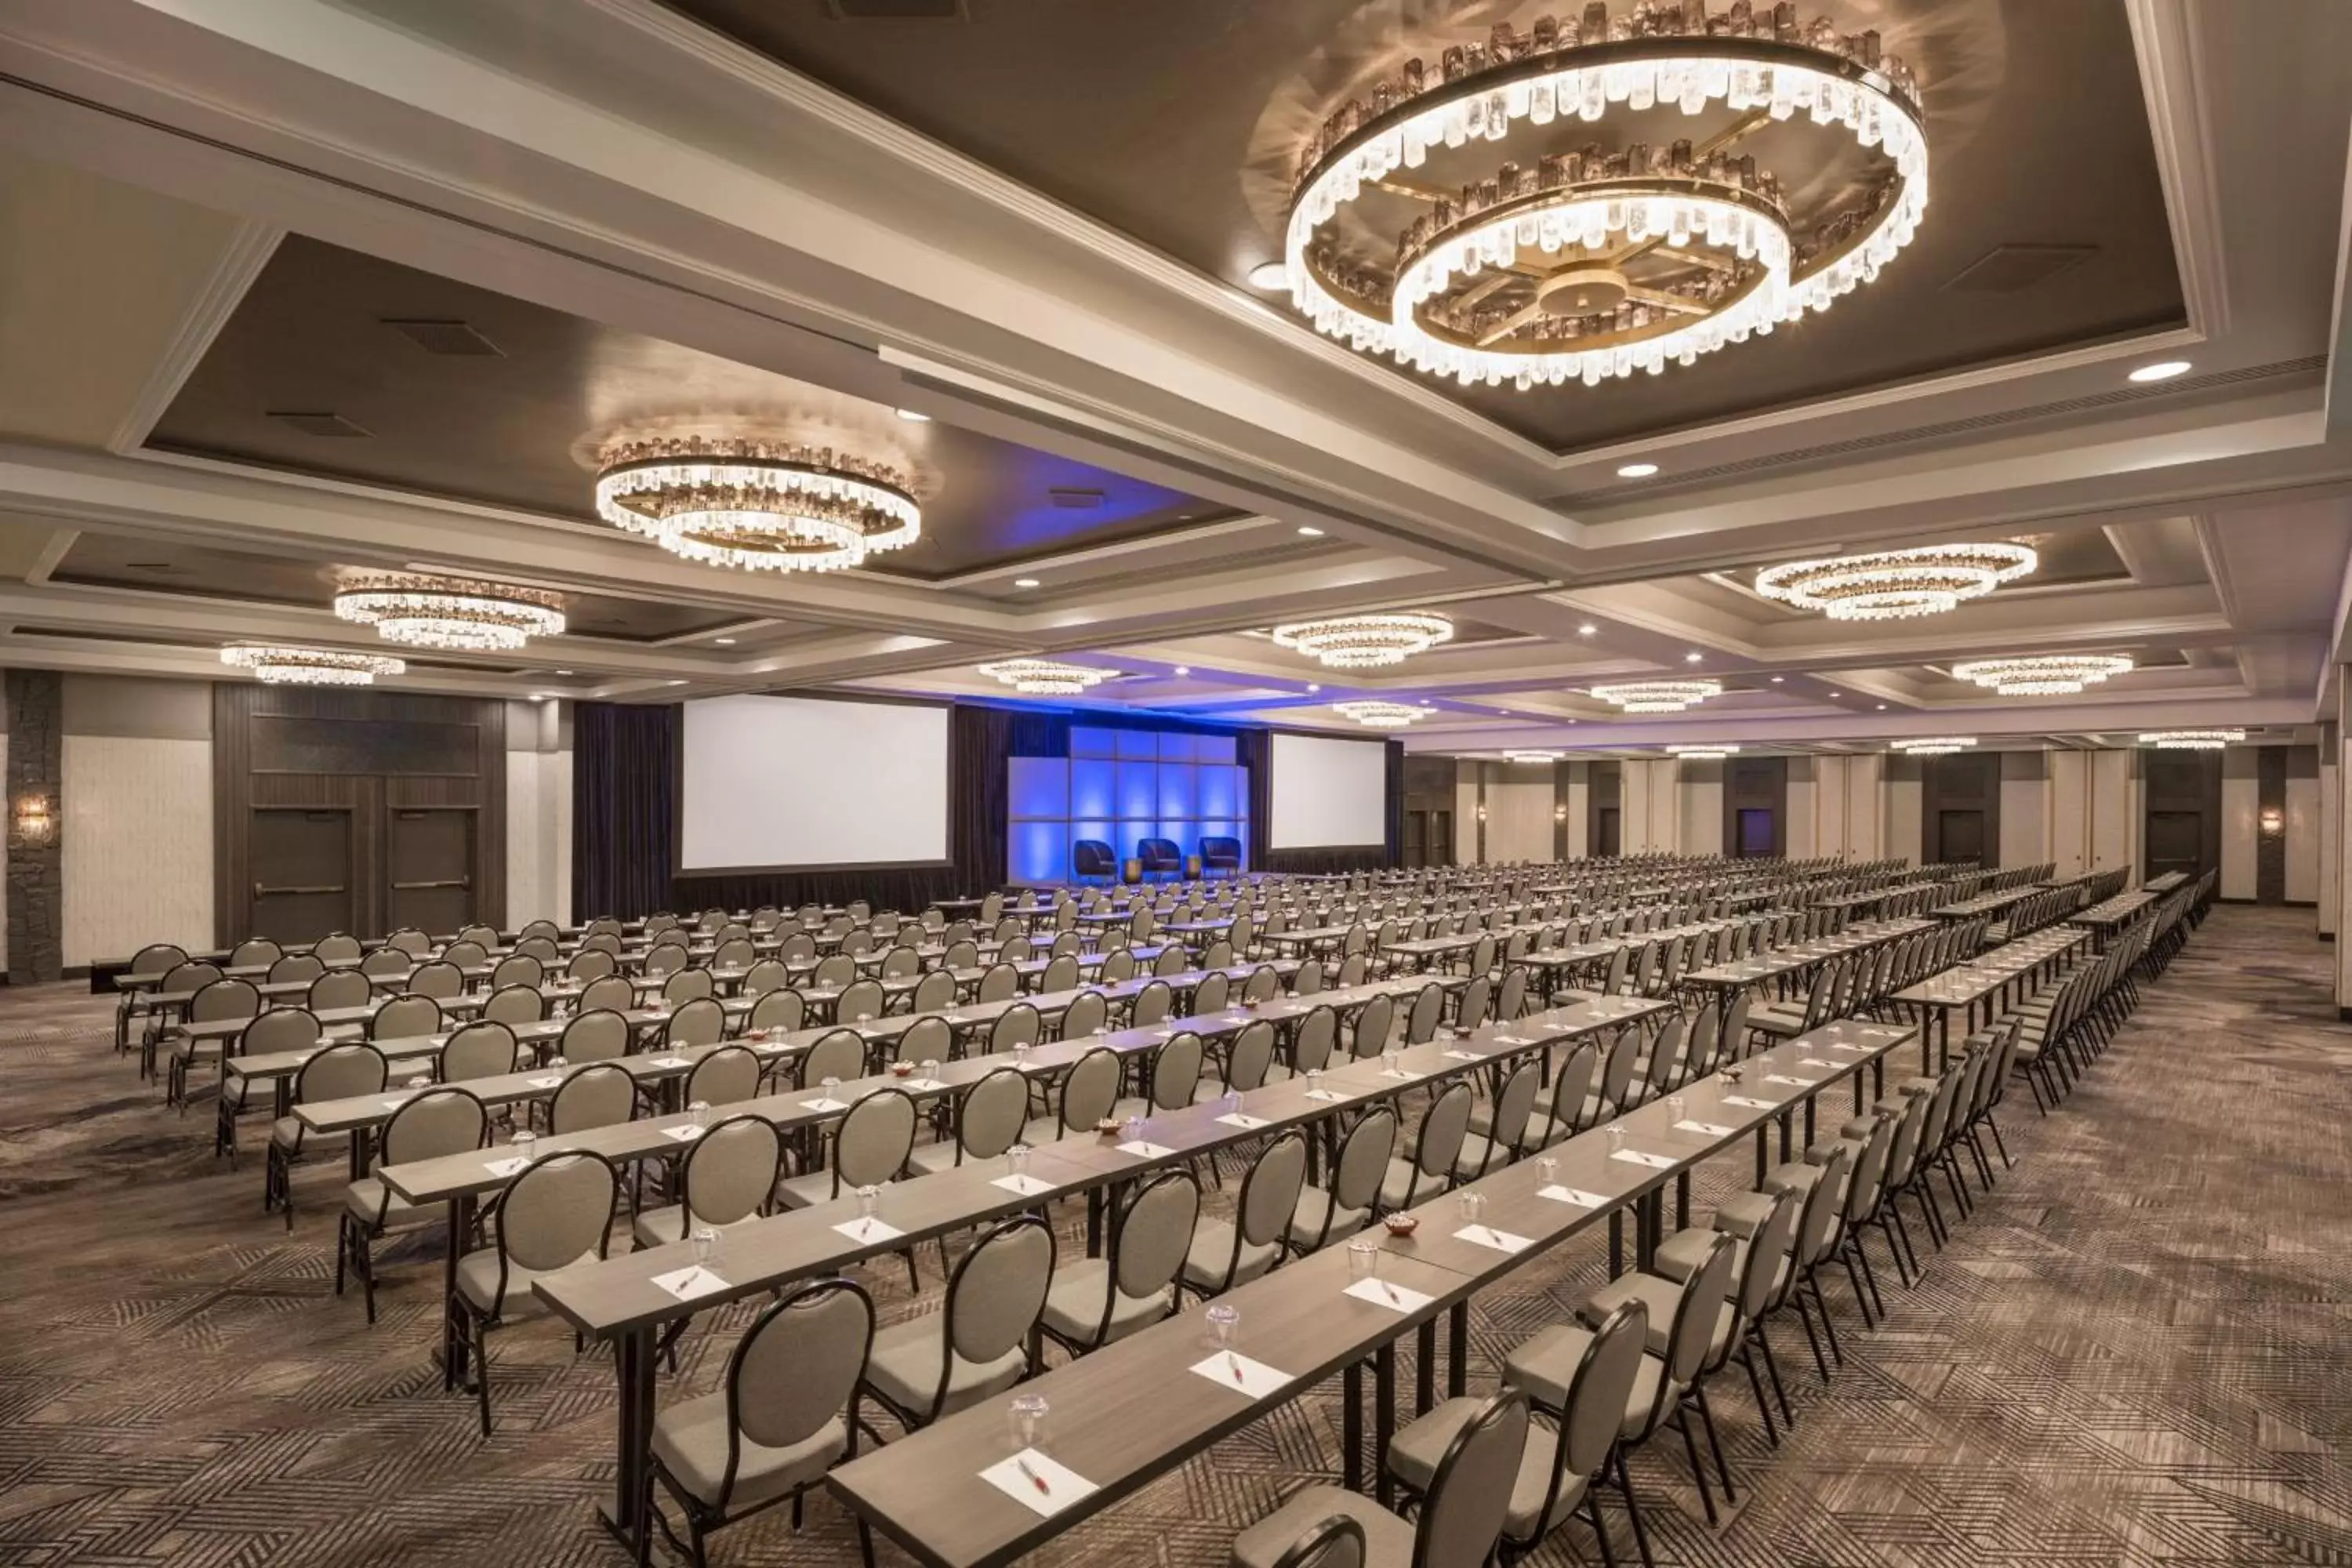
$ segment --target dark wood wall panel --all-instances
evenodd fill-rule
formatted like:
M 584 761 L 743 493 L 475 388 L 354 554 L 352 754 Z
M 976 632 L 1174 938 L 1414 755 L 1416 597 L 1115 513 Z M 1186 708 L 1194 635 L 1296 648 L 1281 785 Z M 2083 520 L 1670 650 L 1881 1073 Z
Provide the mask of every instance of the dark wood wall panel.
M 1723 813 L 1723 854 L 1736 857 L 1740 853 L 1739 826 L 1741 811 L 1763 810 L 1770 814 L 1771 832 L 1768 853 L 1776 856 L 1785 854 L 1787 839 L 1789 758 L 1781 757 L 1742 757 L 1728 758 L 1724 764 Z
M 506 911 L 504 703 L 497 700 L 215 682 L 214 750 L 216 928 L 228 942 L 248 935 L 253 813 L 257 807 L 347 809 L 352 813 L 353 876 L 371 895 L 359 900 L 363 935 L 373 935 L 391 868 L 383 863 L 386 812 L 405 807 L 463 807 L 476 812 L 473 876 L 478 920 L 503 925 Z
M 2000 836 L 2000 753 L 1990 752 L 1962 753 L 1925 758 L 1922 774 L 1922 860 L 1931 862 L 1950 858 L 1956 851 L 1941 843 L 1941 822 L 1945 812 L 1975 812 L 1981 817 L 1981 862 L 1989 868 L 1999 864 Z

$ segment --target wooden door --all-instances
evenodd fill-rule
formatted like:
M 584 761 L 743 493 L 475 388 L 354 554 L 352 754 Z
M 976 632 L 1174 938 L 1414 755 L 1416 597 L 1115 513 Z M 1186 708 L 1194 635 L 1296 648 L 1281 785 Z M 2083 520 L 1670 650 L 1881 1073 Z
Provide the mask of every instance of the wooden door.
M 1603 806 L 1597 809 L 1592 855 L 1601 858 L 1615 858 L 1621 854 L 1621 810 L 1615 806 Z
M 1968 863 L 1985 864 L 1986 838 L 1984 812 L 1975 809 L 1946 809 L 1939 812 L 1937 819 L 1937 848 L 1934 859 L 1943 863 Z
M 1736 854 L 1740 857 L 1771 857 L 1779 854 L 1777 814 L 1769 808 L 1744 808 L 1738 809 Z
M 354 930 L 359 924 L 352 813 L 347 808 L 261 808 L 252 810 L 249 835 L 251 885 L 242 932 L 264 934 L 286 943 L 310 942 L 335 931 Z
M 475 920 L 476 900 L 473 874 L 477 813 L 471 807 L 398 806 L 386 809 L 383 865 L 387 868 L 383 904 L 385 929 L 394 931 L 413 926 L 435 934 L 450 933 Z
M 2204 816 L 2200 811 L 2152 809 L 2147 814 L 2146 833 L 2147 873 L 2151 878 L 2171 871 L 2180 871 L 2191 877 L 2200 874 Z
M 1404 816 L 1402 857 L 1403 866 L 1408 868 L 1418 868 L 1427 865 L 1427 839 L 1430 814 L 1427 810 L 1408 810 Z

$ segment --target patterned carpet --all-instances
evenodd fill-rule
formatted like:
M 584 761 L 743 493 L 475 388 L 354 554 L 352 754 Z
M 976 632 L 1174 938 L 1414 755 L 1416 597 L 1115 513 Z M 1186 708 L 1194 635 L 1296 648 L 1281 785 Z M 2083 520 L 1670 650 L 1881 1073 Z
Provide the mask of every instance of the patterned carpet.
M 1965 1568 L 1974 1564 L 2352 1564 L 2352 1032 L 2336 1026 L 2308 911 L 2221 909 L 2068 1104 L 2044 1121 L 2020 1092 L 2004 1120 L 2016 1166 L 1908 1293 L 1885 1278 L 1890 1321 L 1867 1333 L 1834 1287 L 1848 1363 L 1829 1389 L 1802 1368 L 1794 1437 L 1769 1450 L 1737 1373 L 1718 1386 L 1742 1505 L 1712 1532 L 1664 1447 L 1634 1461 L 1662 1563 Z M 110 1051 L 105 1003 L 77 986 L 0 993 L 0 1564 L 621 1564 L 591 1513 L 609 1485 L 611 1366 L 545 1324 L 502 1334 L 493 1347 L 498 1435 L 481 1441 L 469 1399 L 443 1395 L 431 1362 L 438 1270 L 432 1243 L 394 1256 L 377 1327 L 331 1290 L 336 1173 L 319 1163 L 299 1179 L 305 1207 L 291 1235 L 259 1212 L 259 1161 L 215 1166 L 208 1103 L 178 1117 Z M 1309 1397 L 1068 1536 L 1045 1561 L 1222 1564 L 1230 1534 L 1303 1480 L 1335 1471 L 1335 1406 Z M 1516 1288 L 1480 1301 L 1479 1349 L 1499 1352 L 1601 1279 L 1598 1244 L 1531 1264 Z M 716 1538 L 719 1563 L 855 1563 L 854 1540 L 829 1502 L 816 1501 L 798 1536 L 779 1513 Z M 679 1384 L 711 1387 L 740 1315 L 691 1335 Z M 891 1316 L 931 1308 L 889 1267 L 866 1279 Z M 1541 1561 L 1579 1562 L 1591 1536 L 1556 1537 Z

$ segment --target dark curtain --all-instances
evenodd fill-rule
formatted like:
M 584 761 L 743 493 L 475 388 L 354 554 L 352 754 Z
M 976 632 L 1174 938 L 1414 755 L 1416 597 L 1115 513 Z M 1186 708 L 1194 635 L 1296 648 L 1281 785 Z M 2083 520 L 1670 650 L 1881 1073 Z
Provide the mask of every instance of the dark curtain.
M 971 897 L 1004 886 L 1007 875 L 1008 762 L 1017 750 L 1026 715 L 1014 710 L 958 704 L 950 714 L 949 763 L 951 843 L 959 893 Z M 902 910 L 922 907 L 901 904 Z
M 1244 731 L 1238 735 L 1237 755 L 1247 771 L 1248 805 L 1248 868 L 1255 873 L 1272 869 L 1265 840 L 1270 829 L 1271 811 L 1270 731 L 1260 728 Z
M 1384 809 L 1385 829 L 1385 864 L 1391 868 L 1401 864 L 1402 847 L 1405 790 L 1404 778 L 1405 750 L 1402 740 L 1391 739 L 1386 743 L 1386 775 Z
M 1277 874 L 1324 874 L 1382 868 L 1392 863 L 1392 858 L 1380 847 L 1337 847 L 1271 850 L 1262 869 Z
M 609 915 L 625 919 L 672 908 L 670 881 L 676 857 L 676 749 L 679 710 L 674 705 L 628 705 L 582 701 L 574 709 L 573 826 L 573 920 Z

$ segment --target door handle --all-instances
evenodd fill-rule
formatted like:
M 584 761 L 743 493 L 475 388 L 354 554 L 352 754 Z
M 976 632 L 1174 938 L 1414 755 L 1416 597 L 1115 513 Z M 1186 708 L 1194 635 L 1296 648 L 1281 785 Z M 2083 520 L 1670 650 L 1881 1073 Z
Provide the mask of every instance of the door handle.
M 470 888 L 470 877 L 453 879 L 415 881 L 394 881 L 390 886 L 394 890 L 425 890 L 447 889 L 467 889 Z
M 342 885 L 320 886 L 296 885 L 271 887 L 257 881 L 253 884 L 253 893 L 256 898 L 275 895 L 331 895 L 343 893 L 346 889 Z

